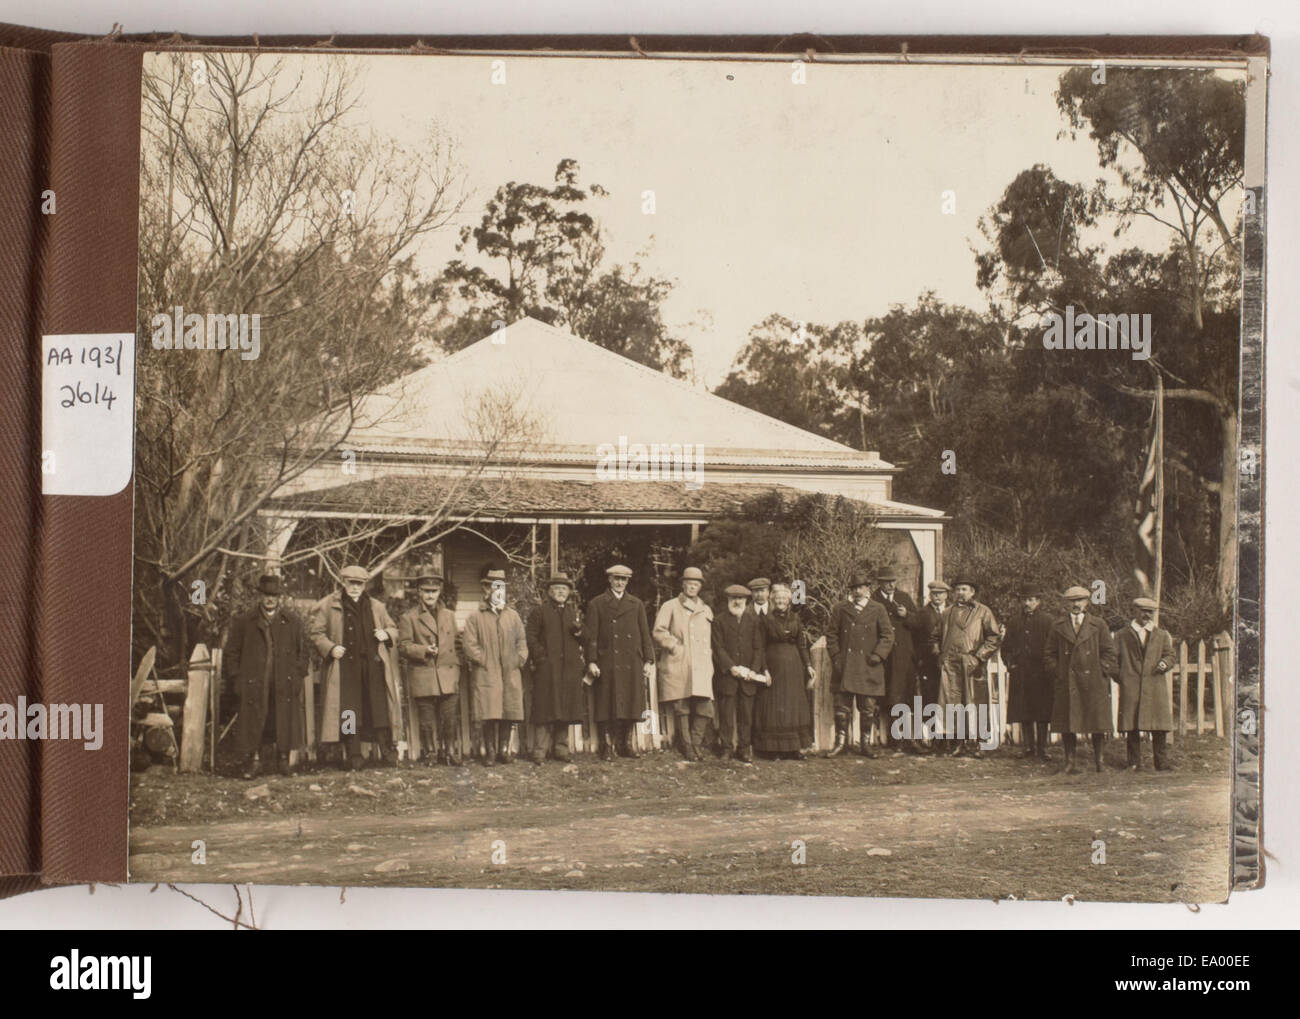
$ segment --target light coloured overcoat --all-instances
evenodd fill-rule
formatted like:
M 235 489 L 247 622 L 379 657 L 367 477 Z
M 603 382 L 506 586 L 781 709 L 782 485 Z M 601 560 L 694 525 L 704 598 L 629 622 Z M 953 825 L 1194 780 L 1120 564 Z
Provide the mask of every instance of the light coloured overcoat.
M 659 649 L 657 670 L 660 700 L 666 702 L 691 697 L 713 698 L 712 609 L 701 599 L 696 598 L 694 606 L 688 604 L 683 595 L 662 604 L 656 618 L 652 636 Z
M 486 601 L 482 601 L 466 621 L 462 635 L 462 644 L 470 671 L 471 709 L 474 721 L 500 720 L 521 722 L 524 718 L 522 667 L 529 657 L 524 624 L 516 611 L 507 605 L 497 614 Z

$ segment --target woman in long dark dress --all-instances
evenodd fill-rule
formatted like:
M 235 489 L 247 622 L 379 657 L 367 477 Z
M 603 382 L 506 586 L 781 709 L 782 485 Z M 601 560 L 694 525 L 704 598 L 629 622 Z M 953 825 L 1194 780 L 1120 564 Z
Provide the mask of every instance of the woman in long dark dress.
M 776 584 L 771 588 L 772 610 L 762 616 L 765 640 L 766 667 L 772 683 L 759 690 L 755 707 L 754 728 L 754 747 L 756 751 L 803 759 L 812 743 L 812 721 L 806 694 L 815 681 L 815 673 L 810 663 L 802 626 L 798 617 L 791 609 L 791 591 L 786 585 Z

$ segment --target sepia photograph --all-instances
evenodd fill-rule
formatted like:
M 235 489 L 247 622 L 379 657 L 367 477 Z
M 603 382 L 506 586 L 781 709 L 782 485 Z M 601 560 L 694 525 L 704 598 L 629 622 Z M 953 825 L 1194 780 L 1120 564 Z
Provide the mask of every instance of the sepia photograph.
M 1259 871 L 1255 845 L 1234 836 L 1239 508 L 1243 385 L 1243 250 L 1263 190 L 1246 187 L 1250 77 L 1246 60 L 879 58 L 810 54 L 357 53 L 165 49 L 145 54 L 141 95 L 134 480 L 129 864 L 131 881 L 1136 902 L 1220 902 Z

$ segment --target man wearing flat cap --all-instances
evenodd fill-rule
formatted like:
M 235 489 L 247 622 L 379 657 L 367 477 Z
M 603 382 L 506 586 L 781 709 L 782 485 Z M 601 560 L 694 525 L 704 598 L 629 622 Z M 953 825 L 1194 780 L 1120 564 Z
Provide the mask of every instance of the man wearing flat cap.
M 1022 758 L 1035 757 L 1047 761 L 1048 727 L 1052 714 L 1053 682 L 1043 669 L 1043 659 L 1049 632 L 1054 616 L 1044 604 L 1044 599 L 1052 597 L 1037 586 L 1023 589 L 1023 609 L 1009 622 L 1002 644 L 1002 656 L 1009 675 L 1007 723 L 1021 723 L 1023 736 Z
M 459 745 L 460 716 L 458 691 L 460 666 L 456 643 L 457 631 L 455 616 L 451 609 L 441 603 L 443 577 L 429 568 L 420 572 L 416 579 L 419 605 L 401 616 L 398 623 L 398 646 L 400 655 L 405 663 L 408 688 L 416 709 L 421 756 L 427 765 L 436 762 L 457 766 L 462 763 Z
M 674 710 L 678 748 L 686 760 L 699 761 L 699 747 L 703 744 L 714 715 L 713 697 L 712 609 L 699 597 L 704 575 L 698 568 L 688 567 L 683 571 L 681 595 L 662 604 L 653 629 L 653 637 L 660 649 L 658 668 L 659 699 Z
M 505 570 L 489 565 L 483 569 L 480 582 L 483 599 L 466 620 L 462 635 L 462 644 L 470 669 L 471 716 L 473 720 L 475 746 L 484 765 L 513 762 L 512 742 L 517 724 L 524 719 L 522 669 L 528 658 L 528 647 L 523 623 L 516 610 L 507 604 Z
M 835 741 L 827 756 L 834 757 L 844 752 L 855 706 L 860 714 L 860 753 L 866 757 L 875 757 L 870 741 L 872 728 L 879 711 L 879 702 L 886 692 L 884 663 L 894 643 L 894 629 L 882 604 L 872 598 L 872 581 L 865 572 L 854 573 L 849 580 L 850 597 L 833 608 L 826 635 L 827 647 L 833 666 L 832 681 L 835 721 Z
M 1119 689 L 1118 730 L 1127 734 L 1127 766 L 1132 770 L 1141 770 L 1141 736 L 1145 731 L 1151 735 L 1154 768 L 1159 771 L 1170 769 L 1167 757 L 1167 734 L 1173 729 L 1167 673 L 1174 663 L 1174 648 L 1171 634 L 1156 624 L 1157 602 L 1150 598 L 1140 597 L 1134 600 L 1134 618 L 1117 635 Z
M 281 606 L 282 585 L 279 576 L 262 575 L 257 584 L 257 606 L 232 619 L 222 658 L 223 674 L 238 696 L 237 742 L 243 759 L 242 776 L 249 779 L 274 769 L 285 775 L 289 772 L 288 753 L 305 746 L 304 680 L 309 669 L 309 652 L 303 624 L 296 614 Z
M 396 639 L 396 626 L 382 602 L 364 594 L 369 573 L 360 565 L 349 565 L 340 572 L 341 588 L 314 604 L 308 634 L 324 661 L 325 677 L 321 690 L 320 740 L 324 743 L 343 742 L 346 752 L 346 766 L 356 771 L 362 767 L 361 741 L 365 740 L 379 745 L 385 765 L 397 764 L 394 732 L 400 739 L 401 719 L 398 670 L 393 655 Z
M 646 685 L 654 671 L 654 640 L 650 635 L 650 621 L 643 601 L 627 591 L 632 571 L 619 562 L 604 571 L 609 587 L 587 603 L 584 630 L 586 637 L 586 670 L 595 698 L 595 725 L 601 737 L 601 759 L 613 760 L 620 754 L 629 758 L 641 756 L 636 744 L 636 725 L 646 713 Z
M 929 639 L 938 629 L 951 592 L 951 587 L 940 579 L 927 584 L 928 600 L 920 612 L 922 619 L 921 637 L 917 642 L 918 670 L 920 674 L 921 696 L 925 705 L 938 704 L 941 679 L 941 670 L 936 647 Z
M 530 614 L 525 628 L 533 677 L 530 721 L 535 727 L 531 759 L 536 766 L 544 763 L 549 748 L 555 760 L 566 763 L 570 758 L 569 729 L 572 724 L 580 724 L 585 716 L 585 665 L 583 655 L 584 634 L 583 621 L 573 597 L 573 584 L 566 574 L 559 573 L 550 577 L 547 584 L 547 596 Z
M 901 718 L 903 732 L 913 732 L 912 711 L 917 685 L 916 645 L 927 643 L 929 633 L 923 629 L 924 621 L 914 601 L 906 591 L 897 588 L 897 572 L 889 566 L 876 571 L 873 599 L 884 607 L 894 631 L 894 644 L 885 660 L 886 691 L 884 705 L 885 714 L 891 718 Z M 923 746 L 911 738 L 901 740 L 900 747 L 905 753 L 916 754 L 925 752 Z M 893 715 L 899 704 L 904 710 L 900 716 Z M 886 734 L 891 726 L 885 726 Z
M 1110 631 L 1100 617 L 1087 612 L 1091 594 L 1086 587 L 1072 586 L 1061 595 L 1068 611 L 1054 620 L 1049 631 L 1043 666 L 1054 682 L 1054 692 L 1051 729 L 1062 734 L 1067 774 L 1079 773 L 1076 761 L 1077 733 L 1091 733 L 1095 770 L 1101 772 L 1105 734 L 1112 728 L 1110 681 L 1118 671 L 1118 659 Z
M 634 726 L 643 719 L 647 705 L 646 685 L 653 671 L 654 647 L 644 602 L 626 591 L 633 570 L 617 563 L 606 570 L 608 590 L 593 598 L 588 604 L 584 626 L 587 670 L 594 692 L 594 717 L 600 737 L 600 755 L 603 760 L 612 761 L 618 756 L 639 757 L 634 738 Z
M 752 595 L 752 601 L 748 607 L 749 611 L 761 620 L 770 612 L 769 602 L 771 590 L 771 581 L 765 577 L 758 577 L 749 581 L 746 586 Z
M 712 635 L 712 650 L 714 667 L 713 692 L 723 759 L 737 758 L 746 763 L 753 761 L 753 727 L 755 700 L 760 685 L 755 678 L 763 674 L 765 641 L 761 615 L 746 609 L 751 589 L 734 583 L 725 589 L 726 610 L 714 615 Z
M 1000 642 L 1000 630 L 991 609 L 976 600 L 977 583 L 971 576 L 958 576 L 953 582 L 954 603 L 944 611 L 937 631 L 931 633 L 931 640 L 940 662 L 941 682 L 939 701 L 946 736 L 952 743 L 951 756 L 982 756 L 979 744 L 978 705 L 988 701 L 987 663 L 997 652 Z M 946 731 L 953 722 L 962 726 L 960 731 Z

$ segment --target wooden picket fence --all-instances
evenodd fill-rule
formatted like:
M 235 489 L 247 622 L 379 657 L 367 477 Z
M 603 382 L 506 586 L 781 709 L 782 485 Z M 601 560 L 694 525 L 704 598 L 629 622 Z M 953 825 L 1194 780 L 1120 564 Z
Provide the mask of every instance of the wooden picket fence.
M 1234 648 L 1230 636 L 1224 632 L 1212 640 L 1176 644 L 1177 665 L 1166 674 L 1170 707 L 1175 726 L 1169 742 L 1190 732 L 1227 737 L 1232 717 Z M 149 679 L 144 692 L 184 697 L 183 709 L 175 711 L 181 726 L 179 764 L 180 771 L 198 771 L 215 766 L 215 747 L 224 734 L 215 727 L 221 650 L 199 645 L 195 647 L 185 679 Z M 815 750 L 828 748 L 834 740 L 834 704 L 830 681 L 831 661 L 822 637 L 809 650 L 819 680 L 809 696 Z M 641 752 L 672 746 L 676 733 L 672 710 L 661 708 L 653 673 L 646 683 L 647 712 L 634 728 L 634 737 Z M 1007 723 L 1008 674 L 999 654 L 988 663 L 989 709 L 997 744 L 1023 742 L 1022 725 Z M 570 726 L 570 748 L 574 753 L 595 752 L 598 748 L 593 699 L 588 691 L 587 723 Z M 471 720 L 468 676 L 463 671 L 460 696 L 461 748 L 471 748 Z M 308 747 L 316 747 L 315 686 L 313 675 L 304 678 Z M 513 745 L 516 752 L 527 752 L 534 743 L 531 725 L 520 725 Z M 415 718 L 409 719 L 408 753 L 415 758 L 420 754 Z M 885 716 L 870 739 L 879 744 L 891 719 Z M 856 742 L 861 735 L 855 711 L 849 736 Z M 1119 698 L 1112 687 L 1112 713 L 1117 722 Z
M 1200 639 L 1193 647 L 1187 640 L 1176 644 L 1177 665 L 1166 673 L 1170 711 L 1175 727 L 1169 736 L 1169 744 L 1193 730 L 1199 737 L 1212 726 L 1214 736 L 1226 737 L 1230 731 L 1234 697 L 1233 682 L 1234 644 L 1227 632 L 1218 634 L 1210 643 Z M 991 707 L 1000 723 L 997 727 L 999 742 L 1022 743 L 1021 724 L 1007 724 L 1008 674 L 999 654 L 988 664 Z M 1118 692 L 1112 683 L 1111 700 L 1113 724 L 1112 735 L 1118 735 Z M 1207 701 L 1212 715 L 1207 718 Z

